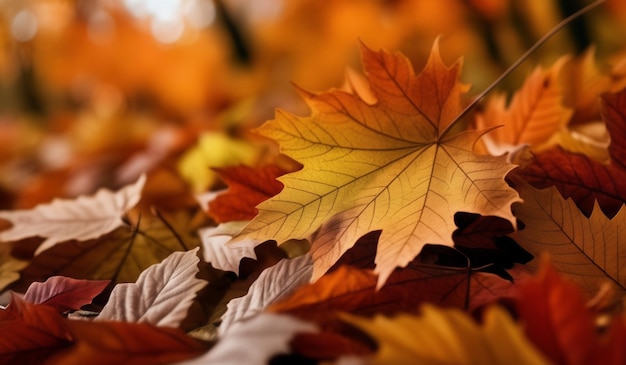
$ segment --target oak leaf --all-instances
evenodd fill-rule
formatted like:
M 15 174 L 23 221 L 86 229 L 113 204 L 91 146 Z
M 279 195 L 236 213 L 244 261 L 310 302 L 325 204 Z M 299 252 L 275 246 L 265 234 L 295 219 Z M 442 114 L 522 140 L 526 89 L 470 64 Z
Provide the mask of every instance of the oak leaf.
M 483 132 L 471 131 L 451 132 L 462 109 L 461 98 L 467 87 L 458 81 L 461 66 L 460 61 L 448 68 L 441 59 L 436 42 L 424 70 L 417 76 L 406 57 L 381 51 L 375 52 L 363 47 L 363 62 L 376 103 L 368 104 L 355 95 L 337 90 L 317 95 L 301 92 L 314 113 L 309 117 L 298 117 L 279 111 L 276 118 L 259 128 L 260 133 L 277 141 L 283 153 L 304 165 L 302 170 L 282 176 L 279 180 L 286 186 L 281 193 L 257 206 L 259 213 L 236 239 L 272 239 L 283 242 L 291 238 L 311 238 L 314 267 L 313 279 L 318 279 L 360 237 L 371 231 L 382 230 L 376 260 L 380 287 L 397 266 L 406 266 L 428 242 L 452 246 L 453 216 L 456 211 L 469 211 L 502 217 L 515 222 L 509 206 L 519 197 L 504 181 L 504 176 L 513 168 L 504 157 L 482 156 L 472 153 L 472 146 Z
M 496 156 L 517 146 L 525 144 L 536 147 L 545 143 L 557 132 L 566 126 L 572 114 L 572 110 L 563 105 L 564 94 L 559 85 L 558 78 L 567 58 L 561 58 L 547 71 L 538 68 L 528 77 L 521 88 L 514 96 L 510 104 L 505 108 L 505 95 L 499 95 L 491 99 L 483 113 L 476 117 L 476 126 L 481 129 L 502 126 L 486 135 L 483 140 L 488 150 Z
M 108 302 L 96 319 L 129 322 L 148 323 L 158 326 L 179 327 L 181 321 L 185 319 L 188 310 L 198 291 L 207 285 L 206 281 L 195 277 L 199 270 L 198 248 L 184 252 L 174 252 L 161 263 L 151 266 L 140 275 L 136 283 L 125 283 L 116 285 L 111 294 Z
M 79 309 L 83 306 L 91 303 L 93 299 L 107 287 L 110 281 L 108 280 L 93 281 L 89 280 L 80 280 L 67 277 L 57 276 L 49 277 L 45 282 L 35 282 L 30 285 L 24 296 L 24 300 L 34 304 L 44 304 L 52 307 L 56 309 L 61 313 Z
M 142 175 L 136 183 L 127 186 L 114 193 L 108 190 L 102 189 L 92 196 L 82 196 L 73 200 L 57 199 L 47 204 L 42 204 L 30 210 L 0 211 L 0 218 L 6 219 L 14 223 L 11 228 L 0 233 L 0 240 L 13 241 L 34 236 L 46 237 L 46 239 L 36 251 L 36 255 L 52 247 L 57 243 L 73 239 L 82 241 L 97 238 L 123 225 L 122 216 L 139 202 L 146 175 Z
M 522 329 L 514 322 L 506 311 L 496 306 L 489 307 L 484 314 L 484 323 L 480 326 L 471 317 L 457 309 L 442 309 L 429 305 L 422 305 L 420 316 L 403 314 L 390 318 L 379 315 L 372 319 L 343 314 L 342 319 L 364 331 L 378 342 L 379 348 L 374 358 L 367 364 L 506 364 L 549 364 L 546 358 L 525 337 Z
M 583 215 L 571 199 L 564 200 L 555 187 L 539 190 L 520 179 L 514 179 L 524 203 L 514 205 L 513 210 L 526 227 L 509 235 L 537 258 L 543 252 L 549 253 L 556 268 L 571 277 L 580 284 L 585 292 L 591 296 L 597 291 L 603 282 L 608 281 L 622 292 L 626 287 L 626 251 L 620 249 L 621 239 L 625 235 L 626 221 L 626 210 L 622 209 L 611 219 L 605 216 L 596 202 L 589 218 Z M 529 267 L 538 268 L 538 259 L 529 262 Z

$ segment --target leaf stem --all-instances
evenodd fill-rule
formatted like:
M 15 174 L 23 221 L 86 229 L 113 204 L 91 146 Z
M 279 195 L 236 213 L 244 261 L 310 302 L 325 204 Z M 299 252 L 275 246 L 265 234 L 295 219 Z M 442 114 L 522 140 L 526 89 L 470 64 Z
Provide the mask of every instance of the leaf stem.
M 507 77 L 525 61 L 540 47 L 548 41 L 553 36 L 566 26 L 581 16 L 607 1 L 605 0 L 597 0 L 565 18 L 540 39 L 509 67 L 494 81 L 465 107 L 441 134 L 440 138 L 444 138 L 449 131 L 473 109 L 476 105 L 504 79 Z

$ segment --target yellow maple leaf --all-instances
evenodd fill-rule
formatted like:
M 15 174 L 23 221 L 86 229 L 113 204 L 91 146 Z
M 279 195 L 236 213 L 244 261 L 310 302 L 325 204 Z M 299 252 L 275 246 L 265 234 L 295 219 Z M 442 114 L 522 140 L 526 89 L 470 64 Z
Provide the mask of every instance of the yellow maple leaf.
M 521 330 L 504 310 L 496 306 L 489 307 L 484 314 L 484 324 L 480 326 L 464 312 L 456 309 L 440 309 L 431 305 L 423 305 L 421 316 L 402 314 L 392 318 L 377 316 L 372 319 L 342 314 L 344 320 L 364 331 L 378 342 L 379 348 L 370 364 L 458 364 L 549 364 L 547 360 L 526 338 Z
M 515 222 L 509 206 L 520 198 L 504 181 L 504 177 L 514 166 L 507 163 L 505 157 L 481 156 L 472 152 L 473 145 L 483 132 L 475 131 L 454 131 L 455 121 L 462 109 L 462 96 L 468 87 L 459 82 L 460 62 L 448 67 L 442 62 L 436 42 L 424 70 L 416 76 L 409 61 L 404 56 L 383 51 L 375 52 L 363 47 L 363 63 L 376 102 L 372 104 L 351 93 L 335 90 L 317 95 L 302 92 L 313 113 L 308 117 L 299 117 L 279 111 L 276 118 L 260 127 L 258 132 L 279 142 L 282 152 L 305 166 L 302 170 L 282 176 L 279 180 L 286 186 L 282 192 L 257 206 L 259 213 L 235 239 L 272 239 L 282 242 L 292 238 L 310 238 L 314 263 L 313 280 L 320 276 L 363 235 L 373 230 L 383 230 L 379 242 L 376 261 L 380 287 L 397 266 L 405 267 L 429 242 L 453 246 L 451 235 L 455 228 L 453 217 L 459 210 L 499 216 Z

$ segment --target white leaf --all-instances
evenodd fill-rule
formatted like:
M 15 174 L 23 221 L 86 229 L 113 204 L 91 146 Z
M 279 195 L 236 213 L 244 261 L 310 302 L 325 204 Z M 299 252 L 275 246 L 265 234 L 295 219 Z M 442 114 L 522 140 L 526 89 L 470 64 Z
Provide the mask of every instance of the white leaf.
M 204 260 L 210 263 L 214 268 L 225 271 L 230 271 L 239 274 L 239 267 L 241 259 L 245 257 L 257 259 L 254 249 L 261 241 L 248 239 L 232 244 L 226 244 L 234 235 L 238 234 L 241 230 L 248 222 L 246 221 L 233 221 L 220 224 L 216 227 L 204 228 L 199 230 L 198 233 L 201 239 L 203 250 Z
M 289 352 L 289 342 L 297 333 L 312 332 L 318 332 L 315 325 L 290 316 L 271 313 L 262 313 L 247 320 L 235 323 L 230 329 L 209 352 L 202 356 L 179 364 L 180 365 L 202 365 L 206 364 L 235 365 L 245 364 L 250 365 L 265 365 L 270 358 L 278 354 Z
M 109 301 L 96 320 L 108 320 L 130 322 L 144 322 L 159 326 L 178 327 L 187 315 L 188 310 L 196 296 L 197 292 L 208 284 L 207 281 L 197 278 L 199 258 L 197 256 L 198 248 L 190 251 L 173 253 L 162 262 L 151 266 L 140 275 L 136 283 L 119 284 L 113 289 Z
M 57 243 L 73 239 L 81 240 L 95 239 L 111 231 L 124 224 L 121 217 L 139 202 L 146 178 L 143 174 L 136 183 L 127 186 L 116 192 L 104 189 L 99 190 L 94 196 L 82 196 L 72 200 L 64 199 L 55 199 L 51 203 L 41 204 L 32 209 L 8 211 L 0 211 L 0 218 L 8 220 L 13 224 L 11 228 L 0 233 L 0 241 L 14 241 L 29 237 L 38 236 L 47 238 L 38 248 L 34 254 L 38 254 L 52 247 Z
M 227 311 L 221 319 L 222 321 L 219 328 L 219 335 L 226 333 L 233 324 L 238 321 L 252 316 L 262 311 L 270 304 L 290 294 L 297 288 L 310 282 L 313 268 L 313 264 L 310 253 L 293 259 L 283 259 L 275 265 L 263 271 L 257 279 L 250 287 L 247 294 L 242 297 L 231 300 L 227 306 Z

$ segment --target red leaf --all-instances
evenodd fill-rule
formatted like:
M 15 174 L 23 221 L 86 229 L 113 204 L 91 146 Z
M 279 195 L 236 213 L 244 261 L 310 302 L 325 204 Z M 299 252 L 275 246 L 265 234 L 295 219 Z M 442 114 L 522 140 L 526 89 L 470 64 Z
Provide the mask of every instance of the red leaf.
M 10 304 L 5 310 L 0 310 L 0 355 L 16 355 L 23 352 L 46 348 L 52 348 L 64 346 L 70 344 L 73 338 L 70 331 L 67 326 L 65 321 L 54 308 L 48 306 L 31 304 L 25 301 L 18 296 L 14 294 Z
M 148 365 L 167 364 L 195 357 L 199 355 L 206 350 L 204 346 L 177 328 L 158 327 L 146 324 L 118 322 L 107 322 L 67 321 L 67 325 L 75 336 L 75 342 L 73 346 L 56 354 L 49 363 L 50 365 L 115 364 Z
M 592 316 L 585 307 L 585 300 L 579 288 L 573 283 L 565 280 L 559 276 L 550 261 L 542 262 L 542 268 L 538 276 L 520 287 L 520 295 L 516 306 L 520 317 L 525 326 L 526 332 L 530 340 L 534 342 L 539 349 L 553 361 L 558 364 L 588 364 L 593 350 L 593 343 L 597 341 L 594 329 Z
M 601 111 L 608 130 L 611 137 L 611 142 L 609 146 L 609 152 L 611 159 L 611 163 L 626 172 L 626 88 L 618 93 L 610 94 L 603 94 L 601 97 Z
M 338 267 L 335 271 L 322 277 L 315 283 L 302 287 L 290 297 L 269 307 L 270 311 L 289 313 L 331 327 L 337 324 L 335 314 L 338 310 L 360 315 L 372 315 L 376 313 L 393 314 L 402 311 L 415 312 L 420 304 L 426 302 L 435 303 L 441 306 L 474 309 L 510 294 L 514 284 L 492 274 L 477 272 L 461 268 L 448 268 L 434 265 L 410 264 L 407 268 L 394 270 L 385 286 L 376 291 L 377 277 L 372 271 L 355 268 L 348 265 Z
M 614 216 L 626 200 L 626 184 L 622 183 L 626 180 L 626 170 L 623 171 L 611 165 L 605 165 L 597 162 L 582 154 L 568 152 L 559 147 L 537 154 L 530 164 L 516 171 L 521 177 L 535 187 L 540 189 L 555 186 L 565 199 L 571 197 L 586 216 L 591 214 L 596 199 L 605 214 L 610 217 Z
M 45 282 L 35 282 L 30 285 L 24 296 L 24 300 L 36 304 L 45 304 L 55 308 L 61 313 L 79 309 L 83 306 L 91 303 L 94 297 L 101 293 L 111 281 L 107 280 L 94 281 L 90 280 L 81 280 L 60 276 L 49 277 Z
M 260 203 L 279 193 L 283 189 L 283 184 L 279 182 L 276 178 L 288 172 L 282 168 L 276 165 L 269 165 L 255 168 L 241 165 L 237 166 L 220 168 L 214 168 L 228 185 L 229 187 L 227 191 L 217 196 L 214 200 L 209 203 L 209 208 L 208 213 L 216 222 L 220 223 L 239 220 L 249 220 L 255 217 L 257 212 L 256 206 Z

